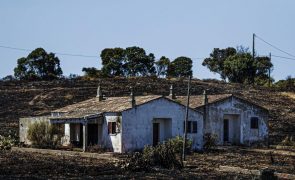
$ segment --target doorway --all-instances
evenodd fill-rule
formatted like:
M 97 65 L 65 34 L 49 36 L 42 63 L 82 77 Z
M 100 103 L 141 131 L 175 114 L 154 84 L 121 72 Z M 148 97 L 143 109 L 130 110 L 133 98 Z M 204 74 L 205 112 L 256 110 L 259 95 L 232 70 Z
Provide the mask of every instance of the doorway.
M 98 125 L 96 124 L 88 124 L 88 145 L 97 145 L 98 143 Z
M 160 123 L 153 123 L 153 146 L 156 146 L 160 141 Z
M 237 114 L 225 114 L 223 120 L 223 142 L 226 143 L 224 144 L 229 143 L 233 145 L 239 145 L 241 141 L 240 138 L 241 130 L 240 116 Z
M 229 140 L 229 120 L 228 119 L 224 119 L 224 125 L 223 129 L 224 131 L 223 140 L 224 142 L 228 142 Z

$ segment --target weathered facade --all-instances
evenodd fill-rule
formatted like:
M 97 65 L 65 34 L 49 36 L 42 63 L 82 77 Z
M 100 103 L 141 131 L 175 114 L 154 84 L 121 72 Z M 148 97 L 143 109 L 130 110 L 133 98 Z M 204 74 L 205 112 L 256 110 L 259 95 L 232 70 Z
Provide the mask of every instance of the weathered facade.
M 99 86 L 97 94 L 97 97 L 53 111 L 49 117 L 37 118 L 39 120 L 43 119 L 53 124 L 64 124 L 64 136 L 62 140 L 63 145 L 69 145 L 71 144 L 82 147 L 85 151 L 88 145 L 97 145 L 115 152 L 128 152 L 144 148 L 147 145 L 155 145 L 176 136 L 182 136 L 184 132 L 184 122 L 186 110 L 186 96 L 175 96 L 172 86 L 170 90 L 170 95 L 166 97 L 157 95 L 141 96 L 134 96 L 132 91 L 130 97 L 113 97 L 103 98 Z M 268 111 L 264 108 L 231 94 L 215 95 L 209 95 L 205 94 L 197 96 L 191 96 L 188 111 L 188 133 L 187 137 L 193 141 L 193 149 L 202 149 L 203 145 L 203 137 L 205 133 L 216 134 L 217 138 L 218 144 L 222 145 L 233 144 L 241 144 L 250 145 L 256 142 L 267 142 L 268 134 Z M 36 118 L 26 118 L 20 120 L 20 138 L 21 142 L 27 142 L 26 135 L 27 125 L 21 126 L 30 122 L 34 122 Z
M 145 145 L 154 145 L 176 136 L 183 136 L 183 127 L 185 112 L 185 106 L 175 102 L 165 97 L 159 96 L 138 96 L 133 99 L 128 97 L 113 97 L 102 100 L 92 99 L 109 111 L 104 111 L 96 112 L 96 116 L 92 115 L 85 116 L 84 112 L 80 115 L 73 116 L 69 111 L 67 112 L 63 109 L 57 110 L 52 113 L 51 123 L 65 123 L 65 141 L 64 145 L 72 144 L 87 146 L 97 144 L 103 147 L 111 150 L 115 152 L 125 152 L 132 151 L 144 148 Z M 192 139 L 194 149 L 201 149 L 203 144 L 203 118 L 201 113 L 189 108 L 189 113 L 188 122 L 195 122 L 194 124 L 195 132 L 188 132 L 188 137 Z M 85 106 L 92 101 L 84 102 Z M 67 107 L 68 109 L 72 109 L 74 107 Z M 92 121 L 88 118 L 91 117 Z M 110 106 L 108 108 L 104 106 Z
M 250 102 L 242 98 L 231 94 L 215 95 L 207 95 L 205 91 L 205 94 L 198 96 L 191 96 L 190 107 L 200 112 L 203 112 L 204 126 L 204 134 L 208 133 L 217 135 L 217 143 L 220 145 L 226 145 L 230 144 L 235 145 L 251 145 L 254 143 L 259 143 L 268 144 L 268 110 L 256 104 Z M 174 100 L 178 100 L 185 105 L 185 97 L 181 96 L 176 96 Z

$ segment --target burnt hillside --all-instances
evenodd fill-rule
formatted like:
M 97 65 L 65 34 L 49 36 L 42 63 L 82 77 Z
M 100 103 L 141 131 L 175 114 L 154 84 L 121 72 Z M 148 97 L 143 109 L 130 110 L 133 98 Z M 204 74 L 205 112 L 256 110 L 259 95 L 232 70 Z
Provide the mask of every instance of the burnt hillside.
M 151 94 L 168 95 L 170 85 L 173 84 L 177 95 L 185 95 L 186 91 L 187 81 L 181 80 L 171 80 L 151 78 L 114 78 L 110 79 L 103 79 L 95 81 L 77 80 L 64 80 L 47 82 L 43 81 L 39 82 L 0 82 L 0 134 L 8 134 L 9 131 L 18 132 L 18 118 L 27 116 L 46 115 L 52 110 L 58 108 L 74 103 L 82 101 L 95 96 L 98 83 L 100 82 L 105 96 L 120 96 L 129 94 L 129 87 L 133 86 L 137 95 L 146 94 Z M 270 137 L 272 143 L 276 143 L 282 140 L 287 135 L 295 135 L 295 93 L 288 93 L 269 88 L 245 86 L 237 84 L 228 84 L 215 81 L 208 81 L 192 80 L 192 87 L 191 94 L 196 95 L 201 94 L 204 89 L 208 89 L 209 94 L 228 93 L 238 94 L 243 97 L 263 106 L 270 110 Z

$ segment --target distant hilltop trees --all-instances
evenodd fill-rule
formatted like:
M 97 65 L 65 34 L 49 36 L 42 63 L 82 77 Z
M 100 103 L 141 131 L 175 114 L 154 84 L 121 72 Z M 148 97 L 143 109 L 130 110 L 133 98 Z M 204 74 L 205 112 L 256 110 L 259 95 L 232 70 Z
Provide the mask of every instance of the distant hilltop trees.
M 160 57 L 160 59 L 156 59 L 153 53 L 147 53 L 143 48 L 135 46 L 131 47 L 123 48 L 118 47 L 114 48 L 106 48 L 101 51 L 100 55 L 102 68 L 98 69 L 94 67 L 85 67 L 81 70 L 84 74 L 83 79 L 93 79 L 107 77 L 143 77 L 150 76 L 162 78 L 188 77 L 193 75 L 192 69 L 193 63 L 191 58 L 183 56 L 178 57 L 171 61 L 170 59 L 165 56 Z M 262 85 L 273 84 L 274 79 L 269 76 L 269 74 L 273 69 L 273 65 L 270 58 L 265 56 L 252 56 L 248 49 L 242 46 L 238 46 L 237 48 L 229 47 L 224 49 L 214 48 L 208 57 L 203 60 L 202 65 L 206 67 L 212 72 L 219 74 L 222 80 L 234 83 Z M 52 52 L 48 53 L 42 48 L 36 48 L 26 57 L 22 57 L 17 60 L 17 65 L 14 69 L 14 76 L 9 75 L 1 79 L 2 81 L 25 80 L 33 81 L 38 80 L 44 80 L 49 81 L 63 78 L 75 79 L 81 76 L 74 74 L 64 78 L 59 58 Z M 275 86 L 288 89 L 294 89 L 295 85 L 295 80 L 290 75 L 285 80 L 281 80 L 274 84 Z
M 58 57 L 56 57 L 54 53 L 48 53 L 42 48 L 38 48 L 34 50 L 26 57 L 23 57 L 17 60 L 17 66 L 14 70 L 14 74 L 15 78 L 22 80 L 51 80 L 58 79 L 63 76 L 62 75 L 62 70 L 60 66 L 60 61 Z

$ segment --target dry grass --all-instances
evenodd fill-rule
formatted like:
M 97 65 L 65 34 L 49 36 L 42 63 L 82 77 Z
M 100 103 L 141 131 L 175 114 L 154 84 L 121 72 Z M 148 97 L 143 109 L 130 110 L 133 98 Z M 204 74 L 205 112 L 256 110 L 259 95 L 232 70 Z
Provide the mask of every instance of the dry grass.
M 188 160 L 184 169 L 180 171 L 178 170 L 170 170 L 158 168 L 152 169 L 147 172 L 143 171 L 139 172 L 133 172 L 123 171 L 112 162 L 110 161 L 102 161 L 97 159 L 78 156 L 49 155 L 34 153 L 20 152 L 0 151 L 0 179 L 21 178 L 36 179 L 59 179 L 63 178 L 66 179 L 70 178 L 81 179 L 85 178 L 90 179 L 95 179 L 99 178 L 108 179 L 146 179 L 150 178 L 163 179 L 249 179 L 254 178 L 248 175 L 221 172 L 216 169 L 221 165 L 224 165 L 258 170 L 264 167 L 269 167 L 276 170 L 278 172 L 294 174 L 295 170 L 295 157 L 283 155 L 273 155 L 273 162 L 269 155 L 257 152 L 247 152 L 239 150 L 231 150 L 223 151 L 219 150 L 214 152 L 204 153 L 195 153 L 187 157 Z M 124 158 L 124 156 L 119 156 L 120 160 Z
M 279 94 L 290 98 L 294 100 L 295 100 L 295 93 L 293 92 L 282 92 Z

